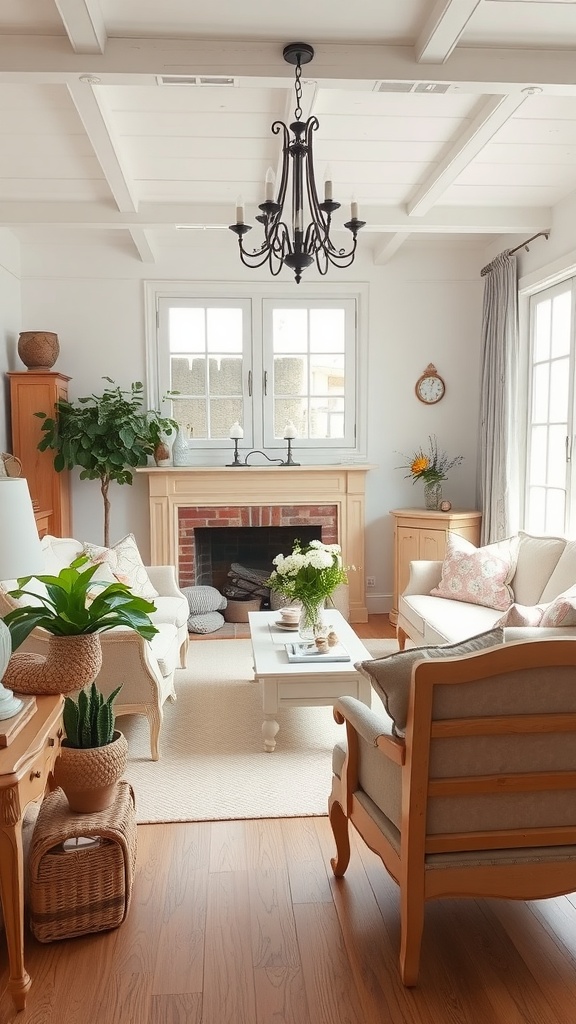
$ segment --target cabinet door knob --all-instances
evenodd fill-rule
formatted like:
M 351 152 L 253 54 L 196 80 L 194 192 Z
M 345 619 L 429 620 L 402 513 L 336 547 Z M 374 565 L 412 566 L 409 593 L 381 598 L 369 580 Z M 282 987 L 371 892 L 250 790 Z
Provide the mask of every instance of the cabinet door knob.
M 38 771 L 31 772 L 30 775 L 30 779 L 31 781 L 36 778 L 37 779 L 41 778 L 41 771 L 37 770 Z

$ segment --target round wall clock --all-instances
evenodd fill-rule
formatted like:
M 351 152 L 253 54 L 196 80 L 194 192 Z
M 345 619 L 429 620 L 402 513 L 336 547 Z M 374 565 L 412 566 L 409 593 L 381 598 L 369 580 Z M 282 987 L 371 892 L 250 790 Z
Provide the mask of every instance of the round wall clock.
M 424 372 L 419 378 L 416 383 L 415 388 L 416 395 L 420 401 L 426 404 L 434 404 L 440 401 L 444 397 L 445 391 L 445 383 L 433 364 L 429 364 Z

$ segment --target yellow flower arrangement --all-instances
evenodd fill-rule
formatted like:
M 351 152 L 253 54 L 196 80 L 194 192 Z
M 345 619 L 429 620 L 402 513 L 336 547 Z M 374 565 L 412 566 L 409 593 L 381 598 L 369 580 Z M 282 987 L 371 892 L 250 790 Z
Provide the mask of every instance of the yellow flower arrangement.
M 447 453 L 439 451 L 436 435 L 430 435 L 427 452 L 422 448 L 418 449 L 412 456 L 402 456 L 408 461 L 403 466 L 397 467 L 410 470 L 406 478 L 411 478 L 414 484 L 417 480 L 422 480 L 426 483 L 440 482 L 446 479 L 449 471 L 463 461 L 462 455 L 449 459 Z

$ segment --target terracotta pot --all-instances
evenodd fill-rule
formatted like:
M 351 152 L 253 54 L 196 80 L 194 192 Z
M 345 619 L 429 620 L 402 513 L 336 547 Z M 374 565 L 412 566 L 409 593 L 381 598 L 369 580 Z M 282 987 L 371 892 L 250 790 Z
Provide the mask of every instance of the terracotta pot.
M 154 448 L 154 459 L 157 466 L 165 466 L 170 464 L 170 449 L 168 445 L 165 441 L 159 441 Z
M 124 735 L 119 731 L 115 731 L 111 743 L 102 747 L 84 748 L 69 747 L 64 739 L 54 767 L 54 779 L 57 786 L 61 787 L 67 798 L 71 810 L 76 813 L 93 813 L 104 810 L 113 802 L 118 782 L 124 773 L 127 761 L 128 744 Z
M 18 344 L 18 353 L 22 361 L 29 370 L 40 371 L 49 371 L 57 360 L 59 353 L 58 335 L 54 332 L 38 331 L 20 332 Z
M 3 681 L 5 685 L 19 693 L 32 694 L 63 694 L 82 689 L 91 684 L 97 677 L 102 666 L 102 654 L 99 634 L 94 633 L 67 637 L 51 636 L 48 643 L 48 651 L 46 656 L 29 653 L 14 654 L 10 660 Z

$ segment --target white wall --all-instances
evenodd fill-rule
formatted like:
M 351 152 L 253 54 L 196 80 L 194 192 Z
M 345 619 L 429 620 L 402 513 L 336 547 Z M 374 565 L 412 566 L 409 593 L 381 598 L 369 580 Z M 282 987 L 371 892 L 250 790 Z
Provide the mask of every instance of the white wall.
M 18 336 L 21 328 L 20 247 L 14 235 L 4 229 L 0 229 L 0 378 L 2 382 L 0 389 L 0 451 L 11 451 L 11 441 L 8 380 L 5 375 L 6 371 L 21 369 L 22 365 L 17 354 L 17 346 Z
M 367 475 L 367 552 L 365 574 L 376 576 L 376 588 L 368 594 L 370 610 L 388 610 L 392 588 L 393 558 L 391 508 L 423 505 L 423 487 L 411 483 L 397 467 L 404 461 L 399 453 L 409 454 L 433 433 L 450 455 L 464 454 L 463 466 L 453 470 L 443 492 L 457 506 L 474 508 L 482 283 L 478 256 L 466 249 L 402 250 L 384 267 L 374 267 L 368 248 L 348 271 L 331 270 L 329 281 L 369 283 L 369 384 L 363 399 L 368 411 L 368 461 L 378 466 Z M 145 381 L 145 340 L 143 286 L 144 280 L 225 280 L 246 282 L 270 281 L 267 271 L 254 272 L 240 266 L 234 241 L 207 233 L 199 239 L 187 239 L 187 245 L 165 249 L 156 264 L 144 264 L 116 236 L 104 246 L 76 245 L 26 246 L 23 250 L 22 298 L 25 322 L 58 332 L 61 351 L 56 369 L 71 376 L 70 398 L 101 391 L 105 374 L 124 387 L 137 378 Z M 115 540 L 132 529 L 146 554 L 149 542 L 146 480 L 139 476 L 132 488 L 112 485 L 111 539 Z M 73 530 L 78 539 L 102 540 L 102 516 L 98 484 L 79 481 L 76 471 L 73 488 Z M 414 383 L 431 361 L 446 380 L 446 398 L 436 406 L 426 407 L 415 398 Z

